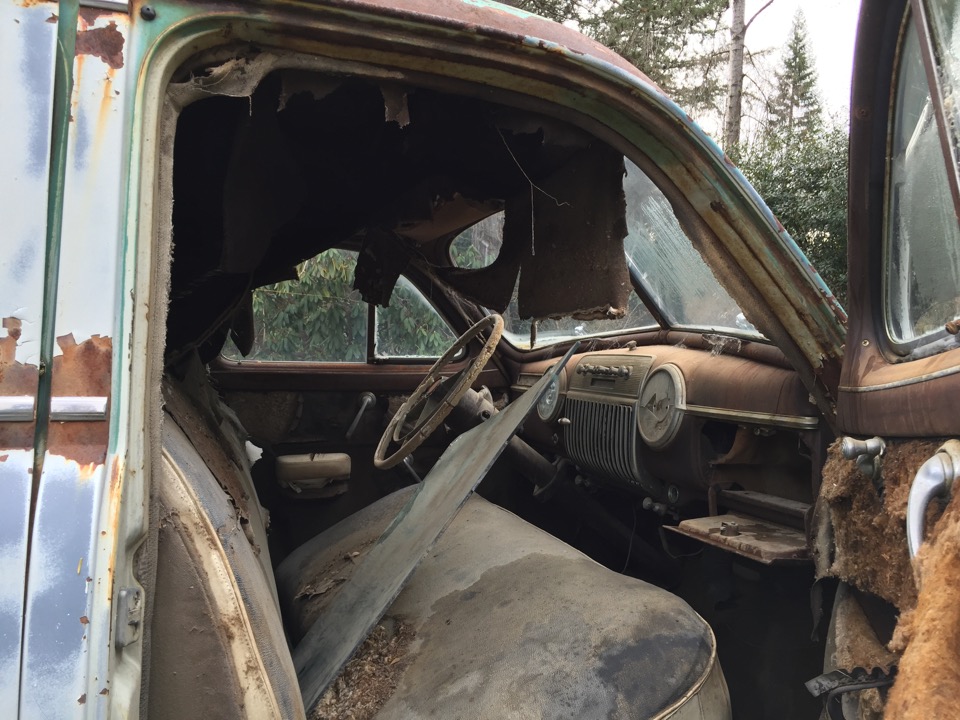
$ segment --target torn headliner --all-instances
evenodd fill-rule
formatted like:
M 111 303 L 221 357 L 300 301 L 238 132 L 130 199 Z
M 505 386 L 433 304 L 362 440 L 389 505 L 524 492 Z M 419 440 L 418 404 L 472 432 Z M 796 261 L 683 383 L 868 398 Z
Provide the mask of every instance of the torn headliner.
M 375 82 L 318 74 L 297 66 L 297 57 L 260 52 L 251 58 L 231 57 L 204 71 L 194 66 L 185 82 L 171 84 L 170 95 L 181 108 L 175 149 L 173 223 L 175 240 L 168 347 L 178 352 L 205 340 L 214 354 L 224 339 L 229 318 L 252 288 L 289 277 L 294 265 L 334 245 L 381 246 L 373 256 L 387 259 L 382 268 L 358 274 L 357 282 L 366 299 L 385 304 L 395 276 L 411 258 L 447 266 L 446 244 L 458 232 L 501 208 L 518 217 L 504 243 L 519 260 L 484 271 L 439 272 L 441 279 L 475 302 L 502 311 L 523 267 L 520 304 L 524 316 L 616 317 L 623 314 L 631 286 L 621 247 L 625 233 L 622 156 L 580 130 L 556 120 L 482 100 L 389 82 Z M 588 262 L 594 282 L 542 283 L 536 277 L 563 277 L 565 264 L 583 268 Z M 544 194 L 543 186 L 565 189 L 569 201 L 529 205 L 530 196 Z M 397 252 L 382 252 L 391 240 L 405 249 Z M 534 259 L 537 235 L 543 244 L 540 256 Z

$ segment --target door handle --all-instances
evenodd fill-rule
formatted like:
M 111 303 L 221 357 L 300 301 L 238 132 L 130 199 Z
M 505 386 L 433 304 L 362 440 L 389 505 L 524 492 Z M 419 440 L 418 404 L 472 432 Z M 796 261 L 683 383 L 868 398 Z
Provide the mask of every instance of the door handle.
M 955 480 L 960 473 L 960 441 L 954 439 L 948 441 L 938 449 L 937 453 L 923 464 L 916 474 L 910 489 L 907 508 L 906 528 L 909 553 L 911 558 L 915 557 L 923 540 L 926 510 L 931 500 L 935 497 L 949 494 Z

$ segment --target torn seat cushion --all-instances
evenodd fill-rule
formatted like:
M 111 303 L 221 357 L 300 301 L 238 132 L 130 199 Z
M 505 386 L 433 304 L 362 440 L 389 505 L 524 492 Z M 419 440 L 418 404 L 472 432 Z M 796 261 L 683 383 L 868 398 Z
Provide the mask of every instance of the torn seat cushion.
M 659 588 L 613 572 L 505 510 L 474 495 L 425 558 L 387 613 L 383 627 L 404 627 L 406 647 L 392 649 L 386 664 L 401 667 L 382 674 L 389 688 L 364 687 L 358 696 L 383 695 L 377 718 L 466 717 L 580 718 L 611 717 L 730 718 L 726 689 L 716 658 L 714 637 L 708 625 L 682 600 Z M 304 635 L 409 498 L 410 487 L 385 498 L 339 523 L 296 550 L 277 570 L 278 592 L 295 643 Z M 348 695 L 343 675 L 334 687 Z

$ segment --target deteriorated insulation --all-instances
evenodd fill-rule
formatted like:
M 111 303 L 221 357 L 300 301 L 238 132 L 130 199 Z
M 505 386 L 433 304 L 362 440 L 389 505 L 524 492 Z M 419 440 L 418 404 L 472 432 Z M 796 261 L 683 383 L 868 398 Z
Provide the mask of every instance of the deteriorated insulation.
M 901 613 L 889 650 L 901 654 L 897 679 L 890 693 L 883 715 L 888 720 L 906 720 L 953 717 L 956 713 L 956 698 L 960 696 L 960 605 L 956 600 L 956 588 L 960 586 L 960 500 L 955 496 L 943 513 L 936 502 L 929 507 L 926 520 L 927 538 L 912 566 L 909 558 L 906 537 L 906 507 L 910 486 L 919 467 L 937 451 L 941 440 L 890 441 L 882 459 L 883 498 L 879 497 L 871 482 L 861 474 L 855 463 L 842 457 L 838 442 L 831 447 L 824 469 L 820 500 L 828 504 L 835 545 L 834 559 L 825 572 L 893 603 Z M 872 666 L 874 657 L 856 657 L 851 645 L 845 657 L 848 665 Z
M 862 475 L 856 464 L 840 455 L 839 440 L 831 446 L 823 472 L 820 501 L 828 503 L 836 550 L 826 573 L 885 599 L 902 611 L 916 604 L 916 589 L 906 543 L 906 508 L 910 485 L 917 470 L 940 447 L 938 441 L 889 442 L 882 460 L 883 495 L 881 499 L 872 482 Z

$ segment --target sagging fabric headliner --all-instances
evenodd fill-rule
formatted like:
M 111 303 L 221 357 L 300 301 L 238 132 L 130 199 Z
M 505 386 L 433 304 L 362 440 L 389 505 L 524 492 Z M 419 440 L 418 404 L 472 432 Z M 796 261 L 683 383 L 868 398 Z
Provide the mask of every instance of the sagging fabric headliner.
M 232 323 L 235 339 L 245 334 L 234 318 L 248 318 L 243 300 L 254 287 L 292 277 L 294 265 L 332 246 L 354 245 L 363 249 L 355 283 L 366 301 L 386 304 L 397 276 L 412 260 L 477 304 L 503 311 L 520 276 L 520 312 L 523 317 L 573 316 L 582 318 L 621 317 L 632 287 L 621 247 L 625 234 L 622 155 L 567 124 L 486 101 L 419 88 L 317 74 L 297 67 L 295 58 L 257 52 L 251 57 L 234 57 L 170 87 L 171 98 L 185 107 L 179 118 L 174 167 L 174 250 L 168 356 L 204 341 L 209 355 L 217 352 Z M 463 229 L 503 207 L 508 218 L 502 255 L 494 265 L 482 271 L 447 269 L 446 242 Z

